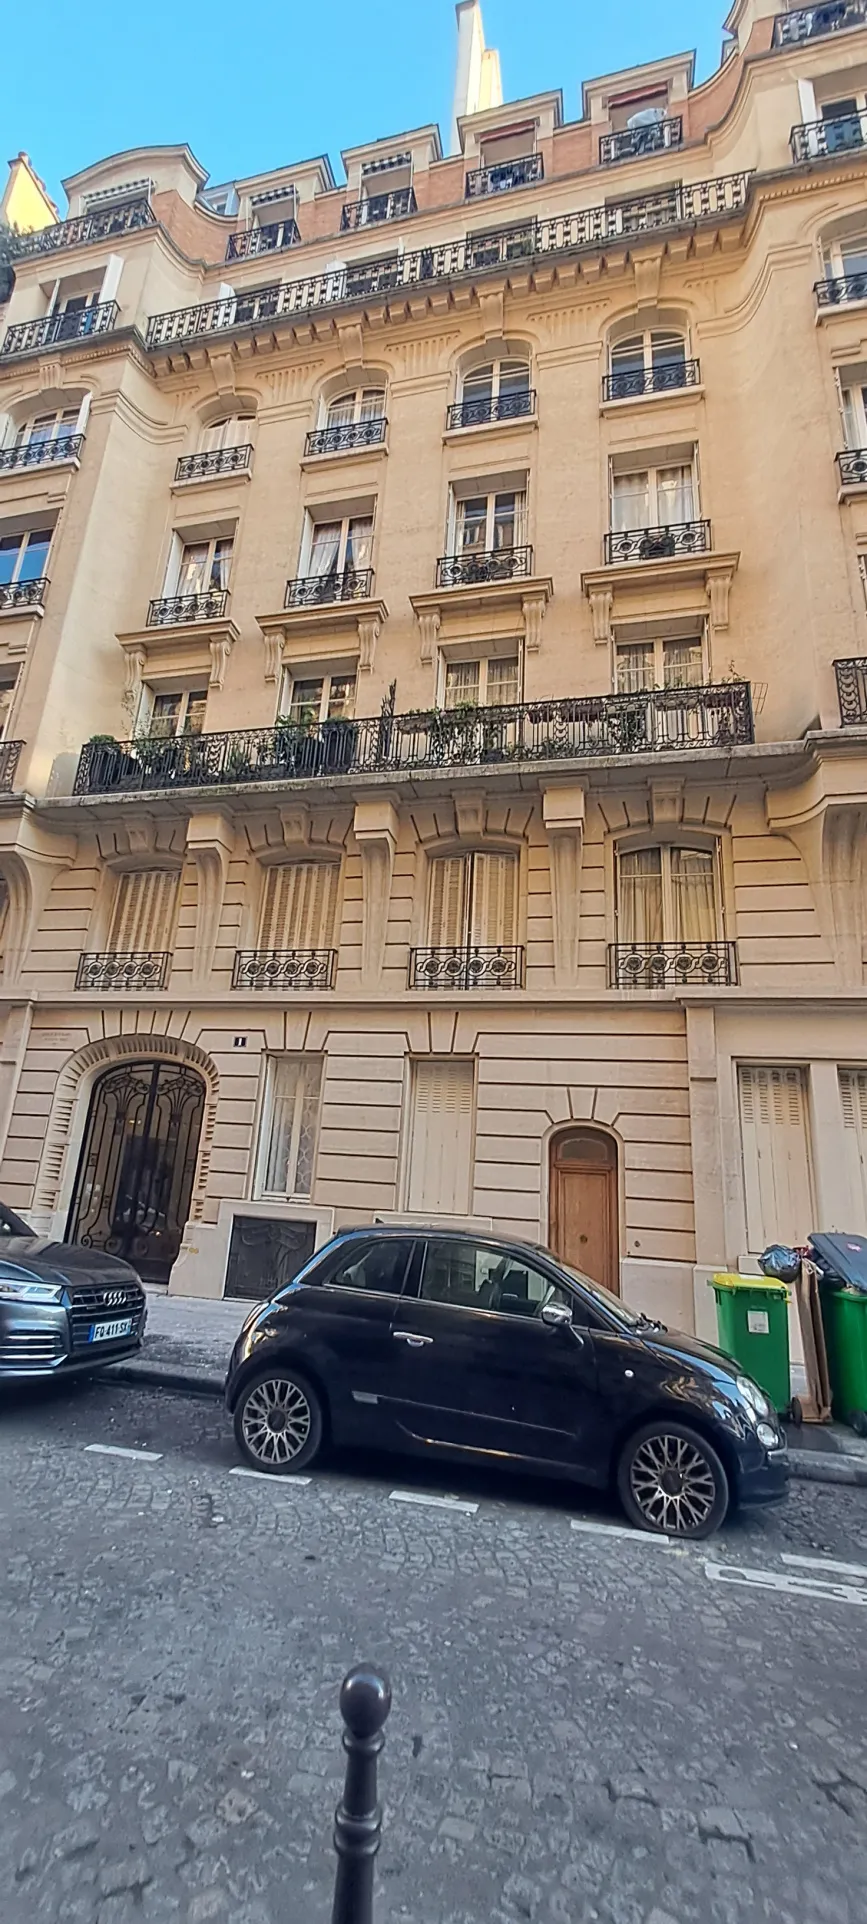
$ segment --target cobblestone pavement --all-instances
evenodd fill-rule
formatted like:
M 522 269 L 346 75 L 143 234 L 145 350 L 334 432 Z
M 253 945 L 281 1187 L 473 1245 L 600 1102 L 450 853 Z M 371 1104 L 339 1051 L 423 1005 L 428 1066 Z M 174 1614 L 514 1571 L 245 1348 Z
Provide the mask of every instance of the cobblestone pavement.
M 339 1463 L 296 1483 L 240 1476 L 226 1420 L 215 1403 L 130 1387 L 79 1384 L 5 1399 L 0 1416 L 0 1918 L 10 1924 L 327 1924 L 332 1883 L 330 1819 L 341 1781 L 337 1689 L 344 1670 L 360 1655 L 387 1664 L 395 1686 L 381 1785 L 387 1805 L 376 1924 L 867 1924 L 867 1737 L 863 1653 L 867 1608 L 867 1493 L 854 1489 L 798 1484 L 786 1509 L 744 1517 L 708 1546 L 676 1550 L 626 1532 L 615 1512 L 567 1489 L 373 1462 Z M 446 1490 L 462 1502 L 450 1510 L 418 1500 Z M 94 1454 L 88 1445 L 155 1453 L 153 1457 Z

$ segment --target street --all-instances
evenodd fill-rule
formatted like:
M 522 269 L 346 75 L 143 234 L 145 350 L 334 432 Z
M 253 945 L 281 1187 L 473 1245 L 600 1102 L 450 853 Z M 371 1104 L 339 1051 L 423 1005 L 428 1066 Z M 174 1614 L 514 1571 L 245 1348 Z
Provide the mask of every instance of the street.
M 386 1665 L 395 1689 L 380 1779 L 386 1818 L 378 1870 L 377 1924 L 523 1924 L 865 1924 L 867 1907 L 867 1491 L 800 1482 L 784 1510 L 746 1514 L 710 1544 L 679 1549 L 627 1532 L 616 1509 L 573 1489 L 397 1462 L 333 1463 L 294 1483 L 240 1474 L 228 1420 L 218 1402 L 98 1381 L 5 1396 L 0 1418 L 3 1643 L 0 1652 L 0 1912 L 4 1924 L 167 1924 L 326 1924 L 333 1881 L 331 1818 L 342 1780 L 337 1690 L 344 1671 L 361 1656 Z

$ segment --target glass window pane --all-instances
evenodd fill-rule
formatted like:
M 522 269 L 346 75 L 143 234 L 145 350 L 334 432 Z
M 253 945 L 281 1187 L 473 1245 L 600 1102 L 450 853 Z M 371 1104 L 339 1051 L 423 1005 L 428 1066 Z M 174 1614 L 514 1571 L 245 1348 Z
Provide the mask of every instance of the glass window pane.
M 188 698 L 184 727 L 186 733 L 199 734 L 203 732 L 207 700 L 207 690 L 191 692 Z
M 478 401 L 491 398 L 493 390 L 493 363 L 488 365 L 472 370 L 465 375 L 463 381 L 463 398 Z
M 50 535 L 46 533 L 36 533 L 26 537 L 26 543 L 19 572 L 19 579 L 23 581 L 36 580 L 44 575 L 50 543 Z
M 536 1317 L 544 1303 L 553 1301 L 571 1305 L 571 1296 L 518 1254 L 512 1255 L 471 1243 L 431 1240 L 426 1245 L 420 1295 L 424 1299 L 449 1305 L 522 1317 L 528 1319 Z
M 153 736 L 163 738 L 173 737 L 177 732 L 181 709 L 182 697 L 180 693 L 159 693 L 154 699 L 149 732 Z
M 487 679 L 486 700 L 489 705 L 506 705 L 520 702 L 520 665 L 517 657 L 510 658 L 490 658 L 487 664 Z
M 12 581 L 17 565 L 22 543 L 22 537 L 17 535 L 0 538 L 0 584 L 7 584 Z
M 612 478 L 612 531 L 619 532 L 634 529 L 643 529 L 649 527 L 649 477 L 645 471 L 631 474 L 615 474 Z
M 693 479 L 691 467 L 684 465 L 657 470 L 657 525 L 664 526 L 690 521 L 694 513 Z
M 363 1249 L 340 1267 L 329 1280 L 329 1286 L 370 1290 L 380 1294 L 398 1295 L 402 1292 L 414 1245 L 410 1239 L 394 1239 L 388 1238 L 370 1248 Z
M 515 494 L 502 494 L 496 496 L 494 513 L 493 546 L 495 551 L 512 548 L 519 544 L 519 518 L 521 497 Z
M 612 371 L 624 374 L 641 374 L 644 370 L 644 337 L 639 335 L 612 345 L 610 358 Z
M 320 719 L 324 685 L 322 679 L 314 680 L 298 680 L 293 683 L 289 712 L 290 717 L 306 726 Z
M 662 942 L 663 936 L 661 852 L 658 848 L 621 853 L 618 865 L 618 940 L 623 943 L 651 944 Z
M 210 567 L 209 582 L 210 587 L 219 590 L 225 590 L 228 586 L 233 544 L 231 537 L 216 541 Z
M 338 718 L 351 717 L 354 713 L 354 706 L 356 690 L 356 678 L 352 676 L 341 677 L 333 676 L 331 680 L 327 706 L 327 718 Z
M 663 652 L 664 686 L 668 688 L 683 688 L 699 686 L 703 680 L 703 652 L 700 640 L 677 642 L 665 642 Z
M 685 359 L 685 345 L 682 335 L 659 332 L 651 335 L 651 360 L 654 367 L 682 365 Z
M 360 571 L 369 568 L 371 564 L 373 522 L 371 517 L 358 517 L 350 520 L 348 530 L 345 563 L 346 567 Z
M 861 240 L 842 244 L 840 250 L 843 276 L 854 276 L 867 275 L 867 241 Z
M 355 393 L 340 397 L 331 402 L 328 408 L 327 421 L 328 426 L 339 426 L 347 424 L 352 421 L 355 409 Z
M 471 662 L 449 663 L 446 668 L 444 696 L 444 706 L 449 710 L 467 703 L 478 704 L 479 696 L 480 662 Z
M 361 421 L 366 421 L 383 418 L 385 411 L 385 398 L 383 390 L 366 390 L 362 393 L 359 417 Z
M 499 392 L 501 397 L 527 392 L 530 385 L 530 372 L 528 363 L 517 361 L 505 361 L 500 364 Z
M 311 576 L 322 577 L 334 571 L 337 567 L 341 530 L 341 522 L 329 523 L 317 523 L 314 529 L 309 566 Z
M 626 694 L 645 691 L 654 687 L 654 644 L 651 642 L 617 647 L 616 654 L 616 688 L 618 693 Z
M 275 1059 L 271 1066 L 271 1081 L 263 1187 L 267 1194 L 309 1196 L 311 1188 L 321 1079 L 320 1061 L 288 1058 Z
M 178 580 L 177 591 L 179 596 L 201 593 L 204 588 L 209 559 L 209 543 L 196 543 L 184 547 L 182 554 Z
M 487 498 L 474 498 L 460 502 L 458 512 L 458 551 L 483 550 L 485 546 L 487 523 Z
M 671 850 L 671 876 L 675 924 L 672 938 L 679 942 L 704 942 L 716 940 L 717 932 L 714 893 L 714 858 L 710 852 L 675 848 Z

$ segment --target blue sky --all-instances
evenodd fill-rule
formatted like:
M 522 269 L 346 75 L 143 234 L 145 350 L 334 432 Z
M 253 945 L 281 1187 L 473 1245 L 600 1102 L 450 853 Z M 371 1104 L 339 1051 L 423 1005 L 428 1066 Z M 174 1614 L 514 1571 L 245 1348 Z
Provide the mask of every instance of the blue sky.
M 371 0 L 261 0 L 245 7 L 223 0 L 188 8 L 173 0 L 148 0 L 144 8 L 109 0 L 89 0 L 85 9 L 51 0 L 36 25 L 28 7 L 8 7 L 3 29 L 5 85 L 0 116 L 0 162 L 23 148 L 57 199 L 61 178 L 114 151 L 143 144 L 187 142 L 215 182 L 328 152 L 340 178 L 340 149 L 437 119 L 447 141 L 455 49 L 453 0 Z M 718 64 L 724 7 L 702 0 L 498 0 L 482 0 L 487 43 L 499 49 L 507 99 L 560 86 L 567 118 L 577 117 L 581 80 L 661 55 L 695 47 L 700 79 Z

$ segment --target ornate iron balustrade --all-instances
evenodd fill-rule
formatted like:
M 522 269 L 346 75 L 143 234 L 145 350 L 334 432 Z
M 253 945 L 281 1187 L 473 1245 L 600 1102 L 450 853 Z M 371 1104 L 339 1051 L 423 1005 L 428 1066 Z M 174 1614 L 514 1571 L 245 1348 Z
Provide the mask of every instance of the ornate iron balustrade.
M 819 308 L 846 304 L 854 301 L 867 300 L 867 274 L 856 274 L 829 278 L 814 284 L 814 290 Z
M 348 231 L 410 215 L 417 211 L 416 197 L 411 186 L 391 192 L 373 195 L 343 205 L 340 225 L 342 231 Z
M 511 190 L 541 181 L 543 177 L 543 162 L 541 154 L 535 153 L 486 168 L 480 168 L 467 173 L 465 179 L 465 199 L 475 199 Z
M 75 985 L 76 989 L 104 991 L 117 990 L 132 992 L 166 988 L 172 958 L 171 952 L 107 952 L 103 953 L 81 953 L 78 962 Z
M 84 441 L 84 434 L 63 433 L 46 440 L 36 440 L 0 450 L 0 472 L 8 472 L 71 461 L 79 458 Z
M 370 598 L 373 591 L 373 569 L 345 569 L 321 575 L 293 578 L 287 581 L 284 602 L 285 607 L 308 607 Z
M 470 945 L 458 947 L 437 947 L 415 948 L 410 951 L 408 987 L 432 990 L 517 989 L 524 987 L 524 948 L 519 945 L 504 945 L 485 947 Z
M 669 116 L 649 125 L 626 129 L 601 136 L 599 142 L 599 162 L 603 165 L 681 146 L 683 132 L 681 116 Z
M 799 9 L 777 16 L 774 22 L 772 45 L 776 48 L 797 44 L 815 37 L 819 37 L 863 24 L 867 18 L 867 0 L 830 0 L 830 4 Z
M 146 626 L 156 627 L 221 619 L 226 615 L 228 604 L 228 591 L 212 589 L 201 593 L 152 599 L 149 605 Z
M 834 665 L 841 722 L 842 726 L 867 726 L 867 657 L 835 660 Z
M 697 359 L 673 361 L 642 369 L 616 369 L 602 377 L 602 401 L 619 400 L 675 391 L 700 385 L 700 365 Z
M 8 793 L 14 790 L 16 773 L 21 753 L 25 745 L 22 741 L 0 741 L 0 792 Z
M 844 488 L 859 485 L 867 485 L 867 449 L 840 450 L 836 456 L 841 484 Z
M 254 990 L 277 989 L 282 990 L 329 989 L 333 988 L 338 952 L 332 949 L 290 949 L 268 951 L 236 952 L 233 970 L 232 987 Z
M 862 148 L 867 142 L 867 114 L 856 110 L 843 116 L 793 126 L 790 135 L 790 143 L 793 159 L 796 163 Z
M 44 603 L 45 597 L 50 584 L 47 577 L 40 577 L 29 580 L 20 580 L 14 583 L 0 584 L 0 612 L 41 607 Z
M 464 398 L 459 402 L 449 406 L 447 414 L 447 426 L 449 430 L 485 425 L 533 416 L 536 410 L 536 391 L 529 388 L 518 392 L 478 398 Z
M 437 562 L 436 586 L 446 588 L 475 585 L 531 576 L 533 569 L 533 548 L 528 545 L 485 551 L 468 551 L 456 555 L 440 557 Z
M 251 465 L 253 449 L 251 444 L 240 444 L 224 448 L 204 451 L 179 458 L 176 466 L 175 482 L 203 480 L 233 473 L 248 471 Z
M 7 329 L 0 353 L 4 356 L 39 350 L 61 343 L 79 340 L 113 331 L 119 312 L 118 302 L 109 302 L 68 313 L 63 312 L 45 316 L 38 320 L 19 323 Z
M 664 525 L 660 527 L 610 532 L 604 536 L 604 554 L 606 564 L 648 560 L 652 561 L 690 555 L 711 550 L 710 522 L 706 520 L 692 520 L 686 522 Z
M 146 198 L 139 198 L 120 205 L 97 209 L 31 233 L 15 236 L 15 253 L 18 258 L 52 253 L 60 249 L 87 244 L 155 225 L 156 218 Z
M 268 223 L 232 233 L 228 239 L 225 258 L 227 262 L 239 260 L 284 250 L 300 243 L 300 232 L 294 218 L 278 222 Z
M 516 236 L 508 229 L 500 236 L 467 236 L 406 252 L 390 262 L 338 267 L 299 279 L 152 316 L 147 327 L 147 345 L 152 350 L 266 319 L 291 318 L 312 310 L 337 306 L 373 293 L 398 292 L 430 283 L 454 280 L 483 269 L 508 266 Z M 684 226 L 691 227 L 737 215 L 745 209 L 751 172 L 747 171 L 682 185 L 665 191 L 569 213 L 528 220 L 521 232 L 531 238 L 519 258 L 537 259 L 543 263 L 648 231 Z
M 368 419 L 327 426 L 307 432 L 305 446 L 305 457 L 346 452 L 378 445 L 384 441 L 388 422 L 384 415 Z
M 610 944 L 608 948 L 608 981 L 610 987 L 633 988 L 657 988 L 701 985 L 734 986 L 739 980 L 736 944 L 725 941 L 702 942 Z

